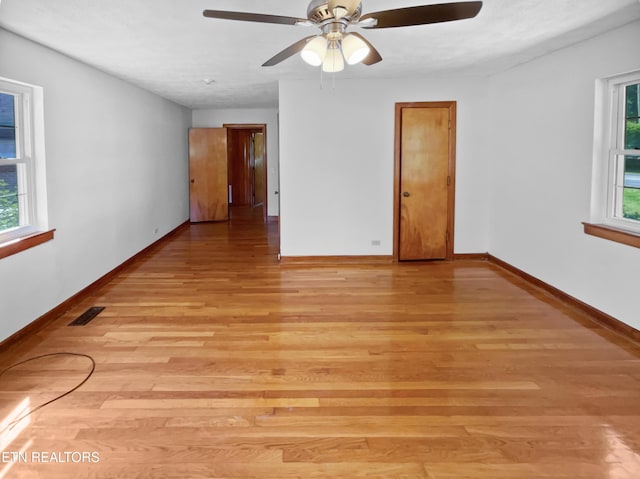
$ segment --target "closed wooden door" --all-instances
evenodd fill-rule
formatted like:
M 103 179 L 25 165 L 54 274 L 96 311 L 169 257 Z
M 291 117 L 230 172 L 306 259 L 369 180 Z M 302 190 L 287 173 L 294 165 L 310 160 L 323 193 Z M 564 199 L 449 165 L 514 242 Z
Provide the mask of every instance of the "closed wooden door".
M 398 260 L 420 260 L 445 259 L 453 256 L 451 237 L 453 222 L 453 190 L 452 185 L 453 165 L 451 125 L 453 120 L 452 115 L 452 105 L 438 103 L 432 106 L 420 107 L 406 107 L 400 109 L 399 185 L 397 189 L 399 208 L 399 217 Z
M 218 221 L 229 220 L 228 208 L 227 141 L 227 128 L 193 128 L 189 132 L 190 205 L 190 222 Z

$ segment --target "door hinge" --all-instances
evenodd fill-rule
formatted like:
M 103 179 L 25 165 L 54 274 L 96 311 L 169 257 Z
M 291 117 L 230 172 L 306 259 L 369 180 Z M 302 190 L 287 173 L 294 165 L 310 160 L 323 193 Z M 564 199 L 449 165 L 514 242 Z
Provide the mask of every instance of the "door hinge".
M 448 123 L 448 127 L 450 130 L 452 125 L 451 124 L 451 120 L 449 120 Z
M 446 243 L 448 243 L 450 239 L 450 236 L 448 230 L 446 233 Z
M 451 176 L 448 176 L 447 179 L 447 186 L 450 186 L 451 184 Z

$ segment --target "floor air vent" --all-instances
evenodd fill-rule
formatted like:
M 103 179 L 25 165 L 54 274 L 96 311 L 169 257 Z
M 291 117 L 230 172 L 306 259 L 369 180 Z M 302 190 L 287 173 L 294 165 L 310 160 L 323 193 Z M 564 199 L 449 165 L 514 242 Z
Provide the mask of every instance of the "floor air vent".
M 90 308 L 70 323 L 69 322 L 69 326 L 82 326 L 88 324 L 92 320 L 105 309 L 105 307 L 97 306 Z

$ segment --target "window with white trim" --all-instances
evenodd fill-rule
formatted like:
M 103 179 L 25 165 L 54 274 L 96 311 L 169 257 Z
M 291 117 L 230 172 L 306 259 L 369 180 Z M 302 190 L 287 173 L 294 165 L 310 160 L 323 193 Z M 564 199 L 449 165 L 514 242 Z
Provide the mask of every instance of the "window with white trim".
M 599 81 L 600 86 L 596 100 L 596 147 L 594 153 L 594 174 L 592 208 L 592 221 L 628 231 L 640 235 L 640 70 L 627 74 L 613 77 Z
M 37 113 L 42 115 L 42 108 L 36 108 L 36 103 L 41 103 L 41 88 L 7 79 L 0 78 L 0 243 L 26 236 L 46 228 L 46 211 L 42 210 L 46 195 L 42 145 L 37 145 L 38 137 L 34 125 L 43 123 L 43 118 L 36 118 Z

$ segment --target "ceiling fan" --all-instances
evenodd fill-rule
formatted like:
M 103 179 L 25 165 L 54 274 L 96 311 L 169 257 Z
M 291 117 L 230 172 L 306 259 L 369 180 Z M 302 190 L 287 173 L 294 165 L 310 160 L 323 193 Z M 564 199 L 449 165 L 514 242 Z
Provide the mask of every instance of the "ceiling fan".
M 319 27 L 323 33 L 306 37 L 284 49 L 262 65 L 266 67 L 276 65 L 299 52 L 304 60 L 311 65 L 320 66 L 327 72 L 337 72 L 344 69 L 344 63 L 372 65 L 382 61 L 382 56 L 369 41 L 359 33 L 346 31 L 353 26 L 367 29 L 390 28 L 454 21 L 476 17 L 482 7 L 482 1 L 470 1 L 416 6 L 362 14 L 362 0 L 312 0 L 307 8 L 307 19 L 283 16 L 252 13 L 214 10 L 204 10 L 203 15 L 209 18 L 276 24 Z

